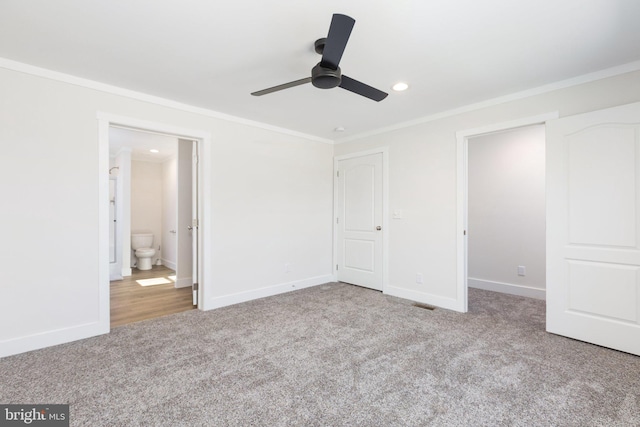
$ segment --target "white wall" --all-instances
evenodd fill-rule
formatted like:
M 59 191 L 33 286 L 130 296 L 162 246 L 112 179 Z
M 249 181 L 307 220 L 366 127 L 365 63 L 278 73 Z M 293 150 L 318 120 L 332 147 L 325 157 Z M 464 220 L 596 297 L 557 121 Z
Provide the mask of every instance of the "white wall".
M 177 263 L 177 242 L 176 233 L 171 231 L 177 231 L 177 158 L 174 157 L 162 163 L 162 209 L 163 213 L 162 222 L 162 241 L 163 243 L 161 253 L 162 264 L 174 270 L 175 271 Z
M 163 169 L 161 163 L 155 162 L 139 161 L 133 160 L 131 171 L 131 234 L 142 232 L 152 232 L 154 237 L 153 248 L 157 250 L 155 255 L 152 259 L 152 265 L 161 257 L 162 237 L 162 219 L 163 215 L 162 190 L 163 177 L 162 176 Z
M 545 125 L 535 125 L 504 132 L 494 133 L 468 139 L 468 286 L 535 297 L 544 298 L 545 276 Z M 525 266 L 526 276 L 518 275 L 518 266 Z
M 109 178 L 99 176 L 98 111 L 176 127 L 201 130 L 212 135 L 205 162 L 213 166 L 208 172 L 210 193 L 204 196 L 212 211 L 203 221 L 203 231 L 211 246 L 210 258 L 204 260 L 210 270 L 211 280 L 204 284 L 205 307 L 209 308 L 331 280 L 332 146 L 289 134 L 105 92 L 5 68 L 0 68 L 0 139 L 4 152 L 0 158 L 1 188 L 4 208 L 0 210 L 0 221 L 11 226 L 4 231 L 0 251 L 4 284 L 0 289 L 0 329 L 0 356 L 21 352 L 106 332 L 99 316 L 102 299 L 99 250 L 99 187 Z M 295 267 L 291 273 L 285 273 L 283 265 L 290 261 Z M 108 263 L 104 272 L 108 277 Z
M 640 72 L 634 72 L 541 94 L 424 122 L 409 127 L 365 137 L 361 139 L 335 146 L 335 155 L 342 155 L 383 146 L 389 146 L 389 215 L 396 209 L 402 209 L 404 218 L 389 221 L 389 281 L 385 292 L 419 301 L 453 308 L 461 296 L 457 294 L 457 174 L 456 132 L 558 111 L 561 117 L 633 102 L 640 100 Z M 416 272 L 424 273 L 424 284 L 416 284 Z M 412 96 L 407 92 L 401 96 Z
M 131 245 L 131 164 L 132 149 L 128 147 L 124 147 L 117 151 L 115 162 L 117 168 L 118 176 L 117 190 L 118 198 L 117 213 L 116 217 L 120 219 L 120 223 L 117 229 L 117 234 L 120 238 L 121 249 L 119 253 L 121 266 L 121 272 L 122 276 L 131 276 L 132 272 Z
M 251 295 L 261 295 L 256 286 L 294 289 L 314 282 L 332 273 L 332 146 L 324 144 L 302 144 L 291 137 L 286 140 L 242 133 L 235 135 L 235 143 L 218 144 L 213 166 L 218 178 L 213 204 L 215 232 L 212 269 L 217 272 L 219 291 L 222 296 L 211 301 L 215 307 L 239 301 Z M 291 267 L 291 272 L 284 272 L 287 262 Z

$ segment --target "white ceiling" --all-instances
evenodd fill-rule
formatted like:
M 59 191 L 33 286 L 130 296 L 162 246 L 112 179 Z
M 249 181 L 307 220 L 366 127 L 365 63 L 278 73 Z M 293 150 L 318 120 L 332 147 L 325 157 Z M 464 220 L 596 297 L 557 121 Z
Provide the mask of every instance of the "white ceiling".
M 190 0 L 180 1 L 134 0 L 123 2 L 88 0 L 1 0 L 0 5 L 0 57 L 77 76 L 332 140 L 342 139 L 472 104 L 640 60 L 640 0 L 393 0 L 268 0 Z M 313 51 L 313 41 L 327 35 L 332 13 L 344 13 L 357 20 L 340 65 L 344 74 L 390 93 L 380 104 L 338 88 L 327 90 L 316 89 L 310 84 L 255 98 L 249 93 L 308 76 L 320 57 Z M 390 86 L 400 80 L 408 82 L 411 89 L 402 93 L 391 93 Z M 347 129 L 342 134 L 333 132 L 339 125 Z
M 178 138 L 170 136 L 153 133 L 113 127 L 109 128 L 109 142 L 110 156 L 116 156 L 119 151 L 125 147 L 131 149 L 131 158 L 134 160 L 154 162 L 162 162 L 177 157 L 178 145 Z M 157 150 L 157 153 L 151 153 L 151 149 Z

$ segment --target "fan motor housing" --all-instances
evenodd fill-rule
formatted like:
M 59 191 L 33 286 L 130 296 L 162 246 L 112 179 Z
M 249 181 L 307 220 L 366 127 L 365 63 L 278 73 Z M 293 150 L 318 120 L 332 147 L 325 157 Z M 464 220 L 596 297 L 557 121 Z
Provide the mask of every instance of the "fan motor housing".
M 323 89 L 327 89 L 334 88 L 340 85 L 341 81 L 341 71 L 339 67 L 335 70 L 330 68 L 322 67 L 319 62 L 312 70 L 312 82 L 313 86 Z

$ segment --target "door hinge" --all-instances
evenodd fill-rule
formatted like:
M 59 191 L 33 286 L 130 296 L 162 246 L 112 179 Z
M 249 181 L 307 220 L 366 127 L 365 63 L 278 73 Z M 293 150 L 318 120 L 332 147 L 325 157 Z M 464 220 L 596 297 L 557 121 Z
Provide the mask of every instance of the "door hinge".
M 339 169 L 337 172 L 337 177 L 339 177 Z
M 193 155 L 193 164 L 198 164 L 199 160 L 199 159 L 198 155 Z
M 338 268 L 338 264 L 336 264 L 336 270 L 340 269 Z
M 197 304 L 198 306 L 198 297 L 199 291 L 198 293 L 199 284 L 196 282 L 194 282 L 192 286 L 192 305 L 196 306 Z
M 339 224 L 339 217 L 337 217 L 336 220 L 336 224 Z
M 463 232 L 463 235 L 467 235 L 467 231 L 465 229 Z

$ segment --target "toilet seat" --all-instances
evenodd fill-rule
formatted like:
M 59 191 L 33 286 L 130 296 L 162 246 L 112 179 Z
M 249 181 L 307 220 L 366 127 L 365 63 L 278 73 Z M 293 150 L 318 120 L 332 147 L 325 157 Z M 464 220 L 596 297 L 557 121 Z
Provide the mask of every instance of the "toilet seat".
M 145 256 L 149 257 L 154 255 L 155 253 L 155 249 L 151 248 L 140 248 L 135 251 L 136 256 L 141 257 L 145 257 Z

